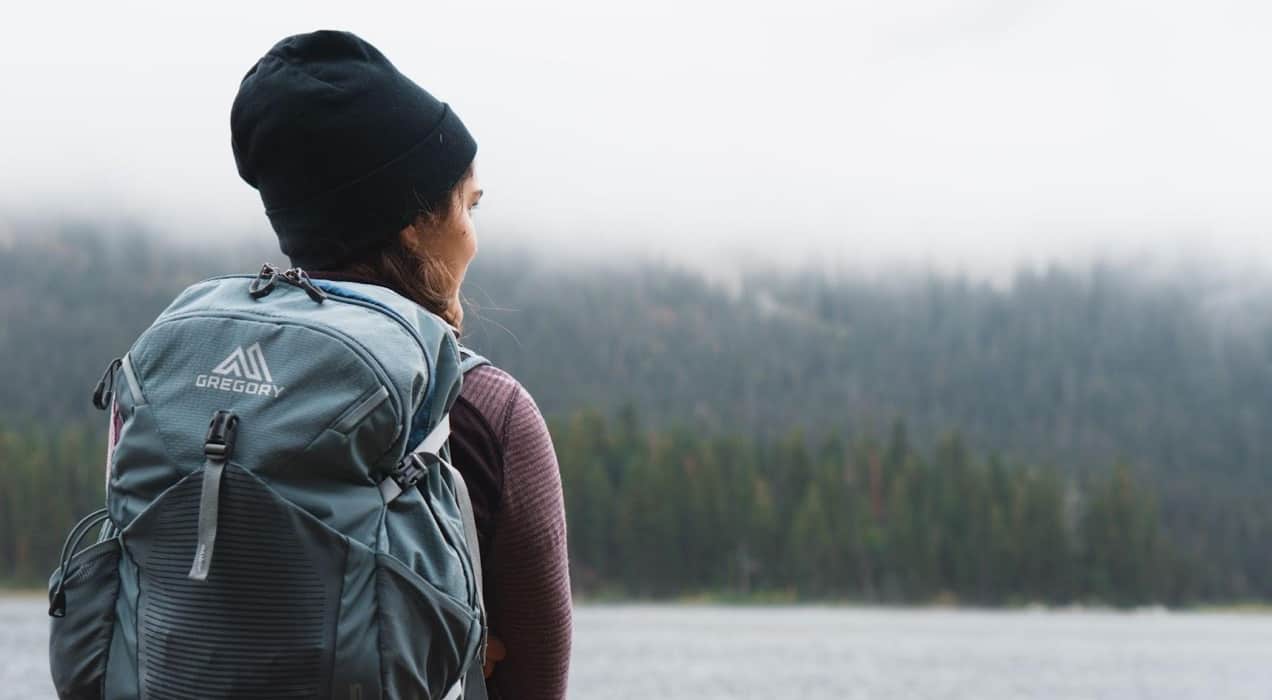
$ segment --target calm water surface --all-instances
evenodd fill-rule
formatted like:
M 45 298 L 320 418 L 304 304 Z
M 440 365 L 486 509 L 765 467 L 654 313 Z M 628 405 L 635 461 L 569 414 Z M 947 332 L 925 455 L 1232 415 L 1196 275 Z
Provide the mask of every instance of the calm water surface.
M 813 698 L 960 698 L 993 700 L 1013 698 L 1272 698 L 1272 616 L 1233 614 L 905 610 L 801 607 L 749 608 L 638 605 L 578 607 L 570 695 L 575 698 L 692 698 L 696 700 Z M 38 597 L 0 597 L 0 698 L 53 699 L 47 678 L 45 602 Z

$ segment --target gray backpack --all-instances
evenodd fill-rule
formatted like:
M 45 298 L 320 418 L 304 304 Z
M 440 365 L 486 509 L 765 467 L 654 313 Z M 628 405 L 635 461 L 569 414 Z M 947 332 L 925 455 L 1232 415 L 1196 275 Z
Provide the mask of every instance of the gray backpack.
M 118 414 L 119 433 L 109 464 L 106 507 L 72 529 L 50 584 L 50 667 L 59 698 L 336 699 L 486 697 L 481 673 L 486 634 L 480 565 L 471 507 L 464 481 L 448 462 L 449 413 L 465 370 L 483 360 L 462 350 L 448 324 L 404 298 L 376 285 L 312 280 L 302 271 L 265 266 L 260 274 L 213 278 L 188 287 L 107 371 L 94 396 L 95 404 Z M 81 549 L 80 541 L 100 523 L 97 542 Z

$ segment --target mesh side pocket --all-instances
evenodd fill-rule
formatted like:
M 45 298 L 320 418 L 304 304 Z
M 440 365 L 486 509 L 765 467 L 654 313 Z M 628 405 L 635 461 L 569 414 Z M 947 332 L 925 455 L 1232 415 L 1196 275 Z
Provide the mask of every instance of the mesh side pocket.
M 469 660 L 475 658 L 481 631 L 477 612 L 438 589 L 390 555 L 379 553 L 376 557 L 376 586 L 379 603 L 380 646 L 384 692 L 387 697 L 421 699 L 441 698 L 459 679 Z
M 55 571 L 50 581 L 50 594 L 60 585 L 65 598 L 61 616 L 51 617 L 49 644 L 50 671 L 58 697 L 64 700 L 96 700 L 103 697 L 103 692 L 107 659 L 115 622 L 115 605 L 119 590 L 119 572 L 120 543 L 116 537 L 87 548 L 70 559 L 65 569 Z

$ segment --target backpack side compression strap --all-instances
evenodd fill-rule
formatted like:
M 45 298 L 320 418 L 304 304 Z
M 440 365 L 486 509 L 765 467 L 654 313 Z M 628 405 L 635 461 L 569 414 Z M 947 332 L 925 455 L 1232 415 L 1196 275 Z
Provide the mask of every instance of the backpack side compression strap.
M 476 578 L 484 621 L 486 613 L 481 591 L 484 591 L 481 570 L 481 560 L 474 514 L 466 484 L 461 474 L 447 462 L 442 462 L 450 471 L 459 496 L 461 510 L 464 521 L 467 544 L 476 567 Z M 463 700 L 487 700 L 484 673 L 484 668 L 487 638 L 484 632 L 479 663 L 473 665 L 463 682 Z M 491 364 L 488 359 L 461 344 L 459 347 L 461 376 L 480 366 Z
M 443 448 L 446 444 L 450 433 L 449 414 L 445 414 L 438 423 L 411 452 L 407 454 L 392 473 L 379 483 L 379 489 L 386 504 L 392 502 L 406 490 L 414 486 L 419 479 L 426 475 L 429 462 L 440 462 Z M 465 507 L 471 508 L 471 503 L 460 503 L 461 509 Z
M 467 486 L 461 474 L 446 461 L 441 461 L 452 477 L 463 520 L 466 544 L 473 564 L 478 601 L 482 618 L 482 632 L 478 657 L 469 670 L 462 682 L 463 686 L 462 695 L 463 700 L 487 700 L 483 670 L 485 662 L 488 631 L 488 622 L 484 602 L 482 568 L 474 514 Z
M 412 452 L 406 456 L 396 471 L 381 482 L 379 487 L 386 503 L 391 502 L 407 489 L 411 488 L 426 471 L 429 464 L 436 464 L 447 470 L 454 486 L 464 528 L 464 540 L 472 563 L 482 626 L 479 654 L 461 682 L 463 700 L 487 700 L 483 671 L 487 639 L 487 615 L 484 601 L 481 559 L 474 513 L 466 483 L 461 473 L 451 465 L 446 457 L 446 446 L 450 433 L 449 414 L 446 414 Z

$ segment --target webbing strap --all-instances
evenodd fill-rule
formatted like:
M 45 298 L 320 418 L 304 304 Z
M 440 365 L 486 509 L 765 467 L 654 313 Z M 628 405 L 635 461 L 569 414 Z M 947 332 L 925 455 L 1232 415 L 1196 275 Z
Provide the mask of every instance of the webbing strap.
M 205 581 L 209 575 L 217 531 L 222 475 L 235 443 L 238 419 L 232 411 L 220 410 L 213 414 L 203 448 L 205 456 L 197 528 L 196 548 L 188 578 L 198 581 Z
M 468 489 L 461 473 L 446 461 L 441 462 L 451 475 L 460 509 L 464 527 L 465 541 L 475 568 L 475 580 L 480 602 L 481 594 L 484 590 L 482 578 L 481 558 L 474 513 Z M 483 619 L 485 613 L 483 604 Z
M 484 598 L 482 567 L 474 513 L 468 489 L 462 475 L 449 463 L 443 460 L 439 460 L 449 472 L 456 492 L 456 499 L 460 508 L 464 529 L 465 540 L 473 567 L 479 609 L 481 615 L 482 633 L 479 643 L 479 655 L 470 666 L 463 683 L 464 687 L 462 695 L 463 700 L 486 700 L 487 696 L 485 688 L 483 669 L 485 663 L 488 627 Z
M 461 696 L 462 700 L 487 700 L 488 696 L 486 690 L 483 669 L 483 665 L 480 659 L 474 661 L 462 682 L 462 687 Z M 485 635 L 482 636 L 484 641 Z
M 200 501 L 195 555 L 188 576 L 192 580 L 204 581 L 209 574 L 217 530 L 219 507 L 219 495 L 221 480 L 225 465 L 225 459 L 214 459 L 210 457 L 205 460 L 203 467 L 204 471 Z
M 447 413 L 425 437 L 416 448 L 409 453 L 392 473 L 380 482 L 378 486 L 385 503 L 390 503 L 411 487 L 425 474 L 429 461 L 440 461 L 442 449 L 446 444 L 450 431 L 449 415 Z
M 413 453 L 440 459 L 442 449 L 446 444 L 450 434 L 450 423 L 449 414 L 444 414 L 434 429 L 430 431 L 413 451 Z
M 381 481 L 378 485 L 379 490 L 385 503 L 390 503 L 403 493 L 404 488 L 391 476 Z

